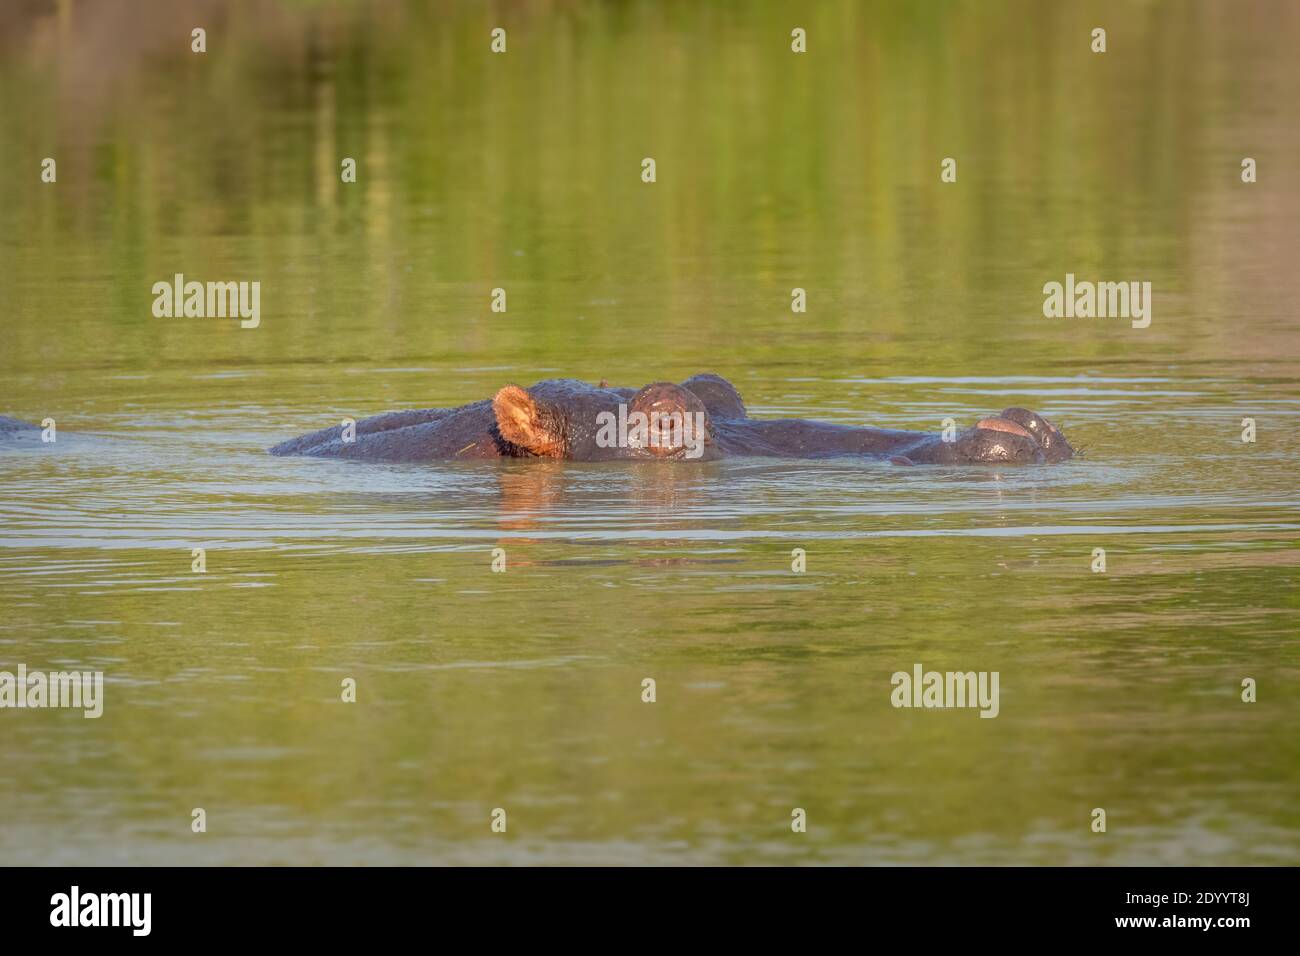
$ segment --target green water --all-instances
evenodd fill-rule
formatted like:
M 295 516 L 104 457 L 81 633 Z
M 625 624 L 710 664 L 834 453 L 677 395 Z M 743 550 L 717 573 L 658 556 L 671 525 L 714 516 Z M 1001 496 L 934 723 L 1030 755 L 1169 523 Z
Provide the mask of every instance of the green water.
M 0 449 L 0 668 L 103 670 L 105 713 L 0 710 L 0 861 L 7 863 L 1295 863 L 1300 859 L 1299 336 L 1297 329 L 1299 10 L 1293 3 L 517 4 L 245 2 L 181 4 L 31 4 L 0 16 L 0 413 L 59 423 L 57 443 Z M 743 461 L 639 466 L 528 462 L 399 466 L 271 458 L 262 449 L 291 435 L 391 408 L 453 405 L 555 375 L 636 385 L 705 371 L 731 377 L 754 413 L 935 430 L 1022 403 L 1059 422 L 1083 457 L 1055 468 L 906 468 L 876 463 Z M 1000 672 L 1000 714 L 892 708 L 890 675 L 924 668 Z M 186 278 L 261 282 L 261 325 L 152 315 L 152 284 Z M 1153 283 L 1153 320 L 1044 318 L 1042 286 L 1065 277 Z M 190 29 L 207 24 L 207 53 L 190 52 Z M 492 27 L 508 28 L 507 53 L 489 52 Z M 1108 28 L 1107 53 L 1089 51 L 1092 27 Z M 942 158 L 958 159 L 957 183 L 939 181 Z M 357 159 L 357 183 L 339 182 L 342 158 Z M 790 52 L 793 27 L 807 29 L 808 53 Z M 807 290 L 808 313 L 791 313 L 792 288 Z M 1258 183 L 1240 181 L 1245 156 L 1258 161 Z M 496 287 L 508 290 L 508 312 L 489 311 Z M 45 156 L 57 159 L 57 182 L 40 182 Z M 656 159 L 657 182 L 641 182 L 642 158 Z

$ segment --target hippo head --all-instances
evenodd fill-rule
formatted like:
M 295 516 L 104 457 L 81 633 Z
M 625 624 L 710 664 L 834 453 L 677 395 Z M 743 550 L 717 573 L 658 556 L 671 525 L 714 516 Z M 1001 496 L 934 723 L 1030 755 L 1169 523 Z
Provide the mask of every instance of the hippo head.
M 644 457 L 678 459 L 699 459 L 705 457 L 713 443 L 712 426 L 705 404 L 697 394 L 688 388 L 665 382 L 646 385 L 634 395 L 627 411 L 626 443 L 630 451 L 638 453 L 620 457 Z M 619 444 L 625 443 L 620 436 Z
M 681 387 L 692 392 L 701 399 L 712 417 L 720 419 L 743 419 L 747 417 L 746 407 L 738 391 L 731 382 L 714 373 L 704 373 L 695 375 L 683 382 Z
M 643 459 L 698 459 L 715 457 L 711 423 L 703 402 L 695 393 L 678 385 L 660 382 L 645 386 L 626 400 L 610 389 L 570 389 L 558 392 L 537 386 L 530 390 L 511 384 L 499 390 L 492 402 L 498 430 L 505 440 L 535 456 L 584 461 Z

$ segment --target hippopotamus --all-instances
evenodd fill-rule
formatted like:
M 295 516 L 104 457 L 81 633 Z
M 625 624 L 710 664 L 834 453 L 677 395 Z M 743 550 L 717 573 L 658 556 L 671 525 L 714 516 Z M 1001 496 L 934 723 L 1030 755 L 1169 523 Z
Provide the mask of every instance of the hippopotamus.
M 275 445 L 269 453 L 394 462 L 533 457 L 585 461 L 652 459 L 703 460 L 743 456 L 811 459 L 854 456 L 905 464 L 1014 463 L 1060 462 L 1073 457 L 1073 450 L 1058 427 L 1036 413 L 1020 407 L 1010 407 L 945 440 L 941 434 L 834 424 L 798 419 L 751 419 L 737 389 L 723 377 L 707 372 L 678 383 L 656 382 L 638 389 L 560 379 L 542 381 L 526 389 L 514 384 L 503 386 L 493 397 L 454 408 L 395 411 L 356 421 L 353 434 L 345 437 L 342 427 L 327 428 Z

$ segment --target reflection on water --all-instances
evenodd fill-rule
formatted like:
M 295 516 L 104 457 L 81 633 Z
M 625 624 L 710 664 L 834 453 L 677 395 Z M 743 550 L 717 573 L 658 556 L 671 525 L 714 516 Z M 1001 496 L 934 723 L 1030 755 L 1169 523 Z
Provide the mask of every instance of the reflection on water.
M 0 711 L 0 857 L 11 862 L 697 862 L 1300 863 L 1297 611 L 1300 398 L 1294 262 L 1300 191 L 1278 170 L 1298 144 L 1275 104 L 1296 99 L 1296 12 L 1284 4 L 1114 6 L 1107 22 L 1145 55 L 1086 56 L 1089 17 L 1035 3 L 906 6 L 830 3 L 799 11 L 813 41 L 804 60 L 787 54 L 789 7 L 760 3 L 728 16 L 690 5 L 519 6 L 507 60 L 487 62 L 483 11 L 391 3 L 363 30 L 352 5 L 214 4 L 208 59 L 168 52 L 161 29 L 99 62 L 87 37 L 95 5 L 64 4 L 65 21 L 0 17 L 0 166 L 35 170 L 48 151 L 61 156 L 56 187 L 0 176 L 0 413 L 59 420 L 58 444 L 0 448 L 0 667 L 103 669 L 106 714 Z M 268 457 L 263 449 L 286 436 L 389 408 L 456 404 L 551 375 L 635 384 L 708 370 L 736 381 L 752 412 L 932 430 L 1020 403 L 1059 421 L 1083 457 L 1055 468 L 911 468 L 842 460 L 578 465 L 540 462 L 400 466 Z M 1043 319 L 1041 286 L 1069 272 L 1153 281 L 1153 325 Z M 149 287 L 174 274 L 262 281 L 262 327 L 151 317 Z M 918 661 L 928 669 L 1000 670 L 1001 715 L 893 710 L 888 677 Z M 1235 169 L 1248 148 L 1271 173 L 1245 188 Z M 936 190 L 938 156 L 960 156 L 959 183 Z M 355 189 L 336 185 L 337 156 L 360 158 Z M 638 162 L 657 156 L 660 182 L 643 189 Z M 809 289 L 809 314 L 789 313 L 792 286 Z M 487 831 L 496 806 L 509 809 L 508 837 Z M 208 810 L 209 834 L 189 833 L 191 808 Z M 509 313 L 487 310 L 495 286 L 509 288 Z M 808 810 L 808 834 L 789 833 L 793 806 Z M 1258 680 L 1259 703 L 1239 702 L 1241 678 Z M 1108 809 L 1107 835 L 1087 830 L 1095 806 Z M 339 702 L 343 678 L 358 680 L 358 704 Z M 640 702 L 644 677 L 657 679 L 657 703 Z

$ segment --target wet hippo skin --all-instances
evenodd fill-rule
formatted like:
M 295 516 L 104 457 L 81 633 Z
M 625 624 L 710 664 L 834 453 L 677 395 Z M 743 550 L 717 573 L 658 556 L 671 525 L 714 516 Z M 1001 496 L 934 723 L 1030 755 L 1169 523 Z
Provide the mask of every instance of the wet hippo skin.
M 7 434 L 13 435 L 34 430 L 38 430 L 38 426 L 24 421 L 6 416 L 0 415 L 0 437 Z
M 749 418 L 739 391 L 721 376 L 702 373 L 678 385 L 660 382 L 636 389 L 564 379 L 543 381 L 527 389 L 507 384 L 493 398 L 453 408 L 390 412 L 356 422 L 354 442 L 343 442 L 341 427 L 326 428 L 273 446 L 271 453 L 400 462 L 511 457 L 540 457 L 590 461 L 657 458 L 706 460 L 743 456 L 809 459 L 852 456 L 890 460 L 900 464 L 1033 463 L 1065 461 L 1074 452 L 1059 429 L 1037 414 L 1017 406 L 981 421 L 949 441 L 934 433 L 847 426 L 799 419 L 767 420 Z M 618 416 L 620 404 L 627 410 L 678 416 L 703 423 L 695 444 L 655 442 L 632 447 L 608 447 L 597 439 L 601 413 Z

